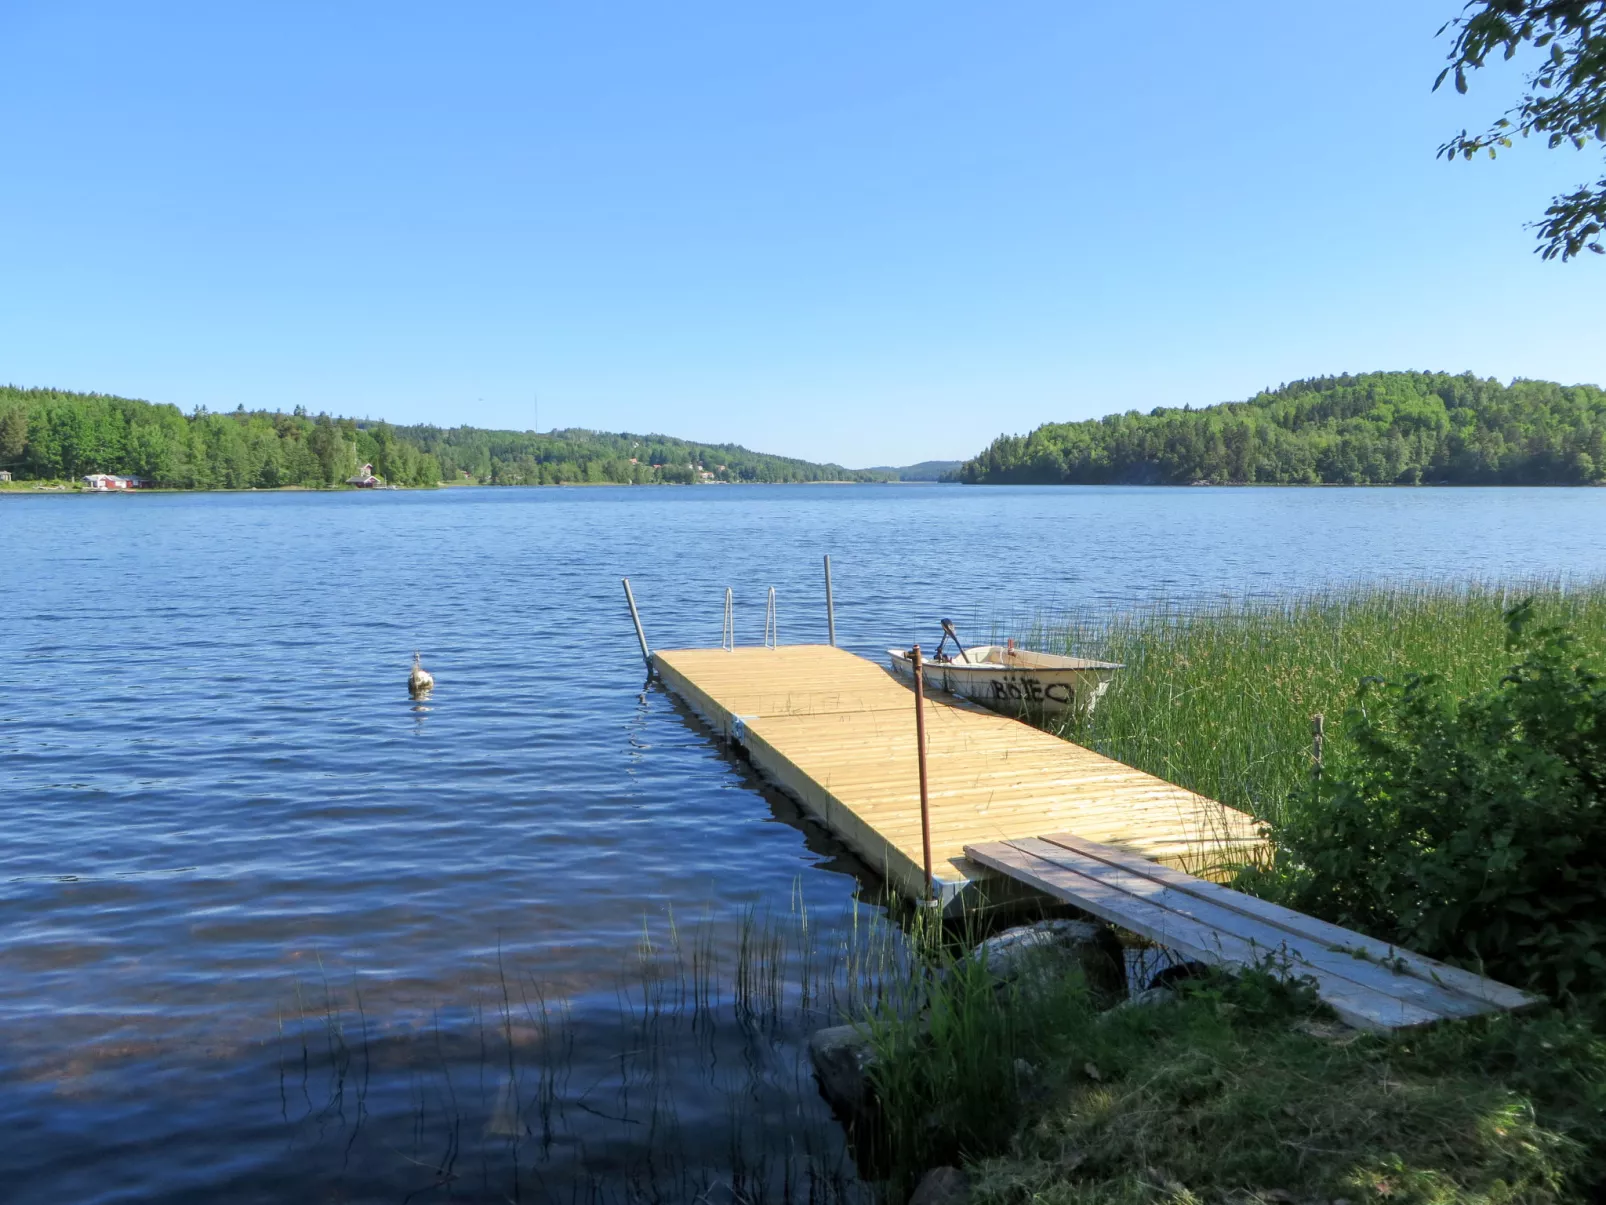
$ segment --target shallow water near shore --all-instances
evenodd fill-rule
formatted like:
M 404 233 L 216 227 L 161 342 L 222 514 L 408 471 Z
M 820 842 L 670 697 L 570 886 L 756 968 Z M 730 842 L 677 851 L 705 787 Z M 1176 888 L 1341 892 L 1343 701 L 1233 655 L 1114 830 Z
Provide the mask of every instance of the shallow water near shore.
M 662 646 L 718 644 L 725 586 L 735 588 L 738 642 L 760 642 L 766 588 L 776 587 L 782 642 L 825 639 L 821 554 L 833 555 L 839 643 L 881 661 L 888 646 L 935 640 L 942 616 L 978 642 L 1063 611 L 1377 581 L 1606 576 L 1606 490 L 1075 489 L 817 486 L 460 490 L 425 493 L 0 497 L 0 559 L 9 593 L 0 639 L 0 1127 L 0 1177 L 11 1200 L 841 1200 L 861 1192 L 840 1133 L 815 1093 L 800 1044 L 880 948 L 876 876 L 721 749 L 694 717 L 645 678 L 617 579 L 630 574 L 649 638 Z M 414 648 L 439 683 L 432 699 L 414 704 L 404 686 Z M 772 982 L 742 978 L 757 965 L 778 967 Z

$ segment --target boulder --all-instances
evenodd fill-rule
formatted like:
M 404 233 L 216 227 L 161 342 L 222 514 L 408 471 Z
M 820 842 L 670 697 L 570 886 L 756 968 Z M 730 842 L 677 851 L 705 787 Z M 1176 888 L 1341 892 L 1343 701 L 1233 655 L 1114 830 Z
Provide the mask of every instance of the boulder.
M 1018 979 L 1031 966 L 1057 959 L 1071 960 L 1080 964 L 1090 986 L 1096 994 L 1114 999 L 1125 994 L 1125 963 L 1119 942 L 1110 927 L 1099 923 L 1065 919 L 1050 919 L 1005 930 L 981 942 L 964 956 L 959 965 L 984 961 L 989 973 L 1002 984 Z
M 861 1025 L 846 1024 L 817 1030 L 810 1038 L 809 1052 L 822 1093 L 828 1102 L 842 1115 L 849 1116 L 863 1112 L 873 1103 L 873 1090 L 870 1077 L 876 1060 L 868 1029 Z
M 1147 986 L 1149 989 L 1168 988 L 1174 989 L 1178 984 L 1208 977 L 1211 972 L 1209 966 L 1203 962 L 1187 960 L 1166 950 L 1167 955 L 1172 961 L 1152 975 Z
M 909 1199 L 908 1205 L 962 1205 L 969 1198 L 969 1183 L 966 1174 L 953 1166 L 940 1166 L 928 1170 L 920 1180 Z
M 1177 992 L 1171 988 L 1163 986 L 1146 988 L 1134 994 L 1128 999 L 1117 1005 L 1116 1009 L 1121 1009 L 1159 1005 L 1169 1003 L 1179 999 Z

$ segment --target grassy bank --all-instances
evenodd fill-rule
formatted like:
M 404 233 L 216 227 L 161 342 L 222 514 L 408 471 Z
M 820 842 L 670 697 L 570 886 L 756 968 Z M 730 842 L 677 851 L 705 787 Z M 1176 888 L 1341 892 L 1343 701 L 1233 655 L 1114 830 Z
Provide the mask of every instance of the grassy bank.
M 1577 1020 L 1558 1015 L 1461 1023 L 1396 1038 L 1357 1034 L 1335 1027 L 1310 995 L 1261 977 L 1194 981 L 1174 1002 L 1098 1013 L 1072 973 L 1051 974 L 1005 998 L 949 985 L 937 988 L 937 1013 L 962 1012 L 965 1022 L 936 1028 L 926 1042 L 911 1041 L 907 1025 L 885 1040 L 882 1083 L 897 1149 L 890 1186 L 896 1200 L 929 1165 L 966 1164 L 974 1205 L 1166 1205 L 1360 1202 L 1421 1205 L 1592 1202 L 1606 1172 L 1606 1041 Z M 978 1070 L 972 1047 L 994 1056 Z
M 1459 694 L 1493 686 L 1510 666 L 1502 613 L 1514 601 L 1533 596 L 1542 622 L 1564 622 L 1576 633 L 1585 654 L 1606 654 L 1606 582 L 1589 582 L 1359 587 L 1301 594 L 1273 602 L 1223 602 L 1211 605 L 1158 605 L 1115 616 L 1073 615 L 1019 635 L 1027 646 L 1102 658 L 1125 664 L 1092 715 L 1061 725 L 1062 736 L 1274 823 L 1283 818 L 1289 798 L 1307 782 L 1312 768 L 1311 718 L 1326 715 L 1325 760 L 1341 763 L 1348 751 L 1340 720 L 1361 678 L 1399 678 L 1412 671 L 1435 671 Z
M 1283 897 L 1309 912 L 1467 966 L 1489 957 L 1504 979 L 1553 993 L 1554 1005 L 1383 1037 L 1345 1030 L 1309 992 L 1256 975 L 1190 981 L 1165 1003 L 1100 1012 L 1074 966 L 1049 967 L 1002 992 L 965 974 L 933 974 L 918 982 L 919 1006 L 875 1018 L 892 1197 L 906 1193 L 923 1169 L 948 1162 L 968 1168 L 975 1205 L 1260 1202 L 1496 1203 L 1596 1201 L 1606 1192 L 1606 1040 L 1601 1027 L 1603 769 L 1606 765 L 1606 684 L 1588 668 L 1606 664 L 1606 583 L 1362 588 L 1202 607 L 1158 606 L 1123 616 L 1085 616 L 1017 635 L 1026 643 L 1125 663 L 1095 713 L 1066 723 L 1064 736 L 1260 816 L 1272 835 L 1277 859 L 1242 885 Z M 1328 717 L 1321 782 L 1312 783 L 1311 715 Z

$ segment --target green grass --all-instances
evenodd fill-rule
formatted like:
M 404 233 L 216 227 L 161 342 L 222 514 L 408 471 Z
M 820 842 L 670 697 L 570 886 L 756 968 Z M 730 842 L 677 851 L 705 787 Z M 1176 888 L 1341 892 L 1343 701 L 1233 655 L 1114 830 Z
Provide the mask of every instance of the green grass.
M 877 1077 L 888 1149 L 880 1169 L 890 1201 L 904 1200 L 925 1167 L 967 1163 L 977 1205 L 1134 1205 L 1151 1202 L 1365 1202 L 1392 1205 L 1543 1205 L 1594 1201 L 1606 1181 L 1606 1040 L 1580 1020 L 1554 1013 L 1533 1017 L 1500 1016 L 1393 1037 L 1357 1034 L 1337 1025 L 1310 992 L 1257 973 L 1192 981 L 1174 1003 L 1106 1011 L 1090 999 L 1079 973 L 1048 967 L 1000 995 L 979 975 L 948 975 L 924 981 L 925 1022 L 906 1011 L 872 1022 L 880 1062 Z
M 1114 660 L 1125 664 L 1091 715 L 1059 725 L 1066 738 L 1273 823 L 1312 773 L 1312 716 L 1326 716 L 1325 759 L 1343 759 L 1342 716 L 1363 676 L 1398 677 L 1416 669 L 1440 672 L 1459 693 L 1493 686 L 1510 665 L 1502 619 L 1503 609 L 1531 595 L 1537 599 L 1540 621 L 1569 623 L 1587 652 L 1606 653 L 1606 581 L 1574 584 L 1374 586 L 1301 594 L 1270 602 L 1230 600 L 1203 606 L 1156 605 L 1116 616 L 1074 615 L 1016 634 L 1025 646 Z
M 1060 1046 L 1044 1070 L 1057 1076 L 1048 1102 L 1014 1140 L 1014 1151 L 976 1166 L 979 1201 L 1094 1204 L 1156 1201 L 1365 1201 L 1392 1205 L 1587 1201 L 1602 1181 L 1602 1109 L 1606 1107 L 1606 1042 L 1576 1021 L 1503 1017 L 1394 1038 L 1371 1036 L 1322 1037 L 1320 1010 L 1312 998 L 1252 975 L 1241 981 L 1204 982 L 1175 1004 L 1118 1011 L 1060 1031 Z

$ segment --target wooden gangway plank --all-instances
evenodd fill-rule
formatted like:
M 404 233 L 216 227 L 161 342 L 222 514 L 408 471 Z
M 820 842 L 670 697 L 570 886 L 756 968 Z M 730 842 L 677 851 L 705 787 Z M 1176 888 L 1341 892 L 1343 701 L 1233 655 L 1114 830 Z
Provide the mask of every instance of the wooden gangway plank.
M 1231 968 L 1262 966 L 1286 976 L 1311 978 L 1321 996 L 1345 1022 L 1362 1029 L 1385 1031 L 1535 1003 L 1538 998 L 1490 979 L 1436 961 L 1075 834 L 1058 832 L 1046 837 L 967 845 L 969 859 L 1194 959 Z
M 803 645 L 768 648 L 658 650 L 651 658 L 659 679 L 724 737 L 743 747 L 760 773 L 802 802 L 803 807 L 908 896 L 924 894 L 913 691 L 878 664 L 831 646 Z M 972 883 L 994 877 L 964 857 L 966 843 L 1005 840 L 1070 829 L 1207 877 L 1255 856 L 1264 844 L 1252 817 L 1008 717 L 936 693 L 927 698 L 926 731 L 934 881 L 940 898 L 950 904 Z

